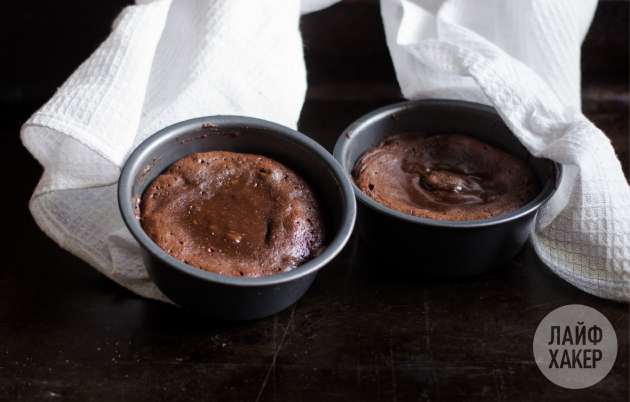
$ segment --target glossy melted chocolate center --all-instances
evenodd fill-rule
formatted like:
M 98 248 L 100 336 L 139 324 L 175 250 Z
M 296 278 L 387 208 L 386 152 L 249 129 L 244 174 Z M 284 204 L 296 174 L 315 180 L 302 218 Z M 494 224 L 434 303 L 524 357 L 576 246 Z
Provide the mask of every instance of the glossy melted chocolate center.
M 504 214 L 519 208 L 533 199 L 541 191 L 531 168 L 517 157 L 477 140 L 461 135 L 398 134 L 386 138 L 380 145 L 365 153 L 357 162 L 353 171 L 355 182 L 366 195 L 385 206 L 407 214 L 431 219 L 457 221 L 482 219 Z
M 146 233 L 164 250 L 187 264 L 216 273 L 238 276 L 254 276 L 267 275 L 291 270 L 322 251 L 324 239 L 324 227 L 319 206 L 310 186 L 294 172 L 277 162 L 263 156 L 225 152 L 210 152 L 191 155 L 178 161 L 152 183 L 143 196 L 140 206 L 141 224 Z

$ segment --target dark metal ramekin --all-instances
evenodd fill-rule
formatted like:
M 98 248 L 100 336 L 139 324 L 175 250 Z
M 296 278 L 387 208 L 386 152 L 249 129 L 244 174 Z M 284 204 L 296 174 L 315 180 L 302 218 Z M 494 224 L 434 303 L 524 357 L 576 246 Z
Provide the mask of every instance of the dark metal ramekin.
M 184 121 L 161 130 L 140 144 L 131 155 L 122 170 L 118 187 L 118 203 L 125 223 L 141 247 L 144 264 L 151 278 L 165 295 L 182 307 L 215 318 L 229 320 L 250 320 L 272 315 L 288 307 L 300 298 L 310 286 L 318 271 L 339 253 L 350 237 L 356 217 L 356 203 L 350 179 L 331 155 L 314 141 L 302 134 L 283 126 L 264 120 L 238 116 L 211 116 Z M 204 271 L 188 265 L 174 258 L 158 247 L 144 232 L 134 214 L 137 196 L 142 194 L 152 181 L 176 161 L 192 153 L 214 151 L 231 151 L 264 155 L 282 163 L 303 177 L 313 188 L 322 206 L 326 222 L 328 237 L 327 247 L 320 255 L 289 272 L 255 278 L 225 276 Z
M 402 268 L 418 274 L 447 278 L 471 276 L 483 273 L 510 261 L 523 246 L 531 230 L 537 211 L 554 193 L 560 183 L 562 168 L 560 164 L 546 159 L 532 157 L 508 128 L 495 110 L 488 106 L 468 102 L 448 100 L 423 100 L 399 103 L 381 108 L 363 116 L 348 127 L 339 138 L 333 154 L 349 177 L 359 156 L 378 144 L 389 134 L 422 132 L 430 134 L 442 134 L 459 133 L 478 139 L 521 158 L 531 166 L 542 188 L 541 193 L 526 205 L 510 213 L 488 219 L 469 221 L 441 221 L 415 217 L 387 208 L 368 197 L 353 183 L 354 192 L 358 200 L 357 228 L 369 247 L 382 257 L 388 269 Z

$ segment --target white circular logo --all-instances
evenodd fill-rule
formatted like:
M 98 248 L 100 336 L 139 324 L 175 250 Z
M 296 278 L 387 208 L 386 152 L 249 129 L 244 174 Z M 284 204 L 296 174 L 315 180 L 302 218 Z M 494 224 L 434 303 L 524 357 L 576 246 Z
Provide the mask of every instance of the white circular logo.
M 612 368 L 617 356 L 617 340 L 615 332 L 609 320 L 602 314 L 593 308 L 582 305 L 567 305 L 554 310 L 543 319 L 536 331 L 533 343 L 533 351 L 535 360 L 542 373 L 551 381 L 557 385 L 571 389 L 579 389 L 591 386 L 602 380 Z

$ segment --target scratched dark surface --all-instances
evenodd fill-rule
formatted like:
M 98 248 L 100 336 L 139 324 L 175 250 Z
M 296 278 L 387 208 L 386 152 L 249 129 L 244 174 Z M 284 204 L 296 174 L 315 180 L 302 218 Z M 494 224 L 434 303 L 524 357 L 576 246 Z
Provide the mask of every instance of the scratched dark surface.
M 288 310 L 258 321 L 237 323 L 212 321 L 169 305 L 136 297 L 59 247 L 36 228 L 26 204 L 41 174 L 41 167 L 20 144 L 18 134 L 21 125 L 107 33 L 110 20 L 126 2 L 121 0 L 86 10 L 76 2 L 79 15 L 101 14 L 102 23 L 88 26 L 88 37 L 79 40 L 83 48 L 66 50 L 74 58 L 68 69 L 31 65 L 28 56 L 15 80 L 0 77 L 0 126 L 4 128 L 3 228 L 0 246 L 5 257 L 0 274 L 0 400 L 134 401 L 207 400 L 263 401 L 324 400 L 405 401 L 473 400 L 522 401 L 629 400 L 629 314 L 628 305 L 602 300 L 578 290 L 551 273 L 527 244 L 513 261 L 487 275 L 464 280 L 434 281 L 408 278 L 397 274 L 397 268 L 375 258 L 355 234 L 341 254 L 320 272 L 307 294 Z M 377 107 L 400 100 L 378 23 L 378 8 L 373 1 L 350 1 L 306 18 L 303 23 L 310 88 L 298 128 L 331 150 L 340 132 L 357 117 Z M 587 304 L 604 314 L 613 324 L 619 343 L 617 361 L 607 378 L 585 390 L 569 390 L 554 385 L 541 374 L 532 358 L 532 340 L 538 324 L 550 311 L 567 304 Z M 594 23 L 594 37 L 586 38 L 596 61 L 585 66 L 584 112 L 609 135 L 628 173 L 628 107 L 627 75 L 615 81 L 600 58 L 610 54 L 605 47 L 617 48 L 605 37 L 613 30 L 627 32 L 628 2 L 602 2 Z M 359 34 L 341 36 L 344 18 L 356 18 L 354 29 L 372 39 L 374 46 L 355 49 Z M 24 19 L 53 27 L 45 8 L 25 14 Z M 77 27 L 71 24 L 61 33 L 51 34 L 53 38 L 69 40 Z M 22 9 L 42 2 L 8 2 L 0 7 Z M 5 35 L 20 24 L 6 17 L 1 25 Z M 323 21 L 334 21 L 325 32 L 316 33 Z M 21 49 L 0 46 L 19 57 Z

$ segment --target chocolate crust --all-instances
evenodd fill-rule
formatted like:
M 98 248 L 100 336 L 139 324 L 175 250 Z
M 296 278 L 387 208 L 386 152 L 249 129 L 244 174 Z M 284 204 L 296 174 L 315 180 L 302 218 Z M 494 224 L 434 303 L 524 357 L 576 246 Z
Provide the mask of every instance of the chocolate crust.
M 264 156 L 220 151 L 191 154 L 177 161 L 148 187 L 141 199 L 139 211 L 141 224 L 144 230 L 158 246 L 174 257 L 192 266 L 208 271 L 225 275 L 254 277 L 275 274 L 289 271 L 319 254 L 324 249 L 325 229 L 320 206 L 311 187 L 293 171 L 278 162 Z
M 356 163 L 352 174 L 356 184 L 366 195 L 382 205 L 406 214 L 429 219 L 451 221 L 466 221 L 490 218 L 513 211 L 527 204 L 539 194 L 540 188 L 532 169 L 517 157 L 475 139 L 460 134 L 435 135 L 403 133 L 387 137 L 381 144 L 365 153 Z

